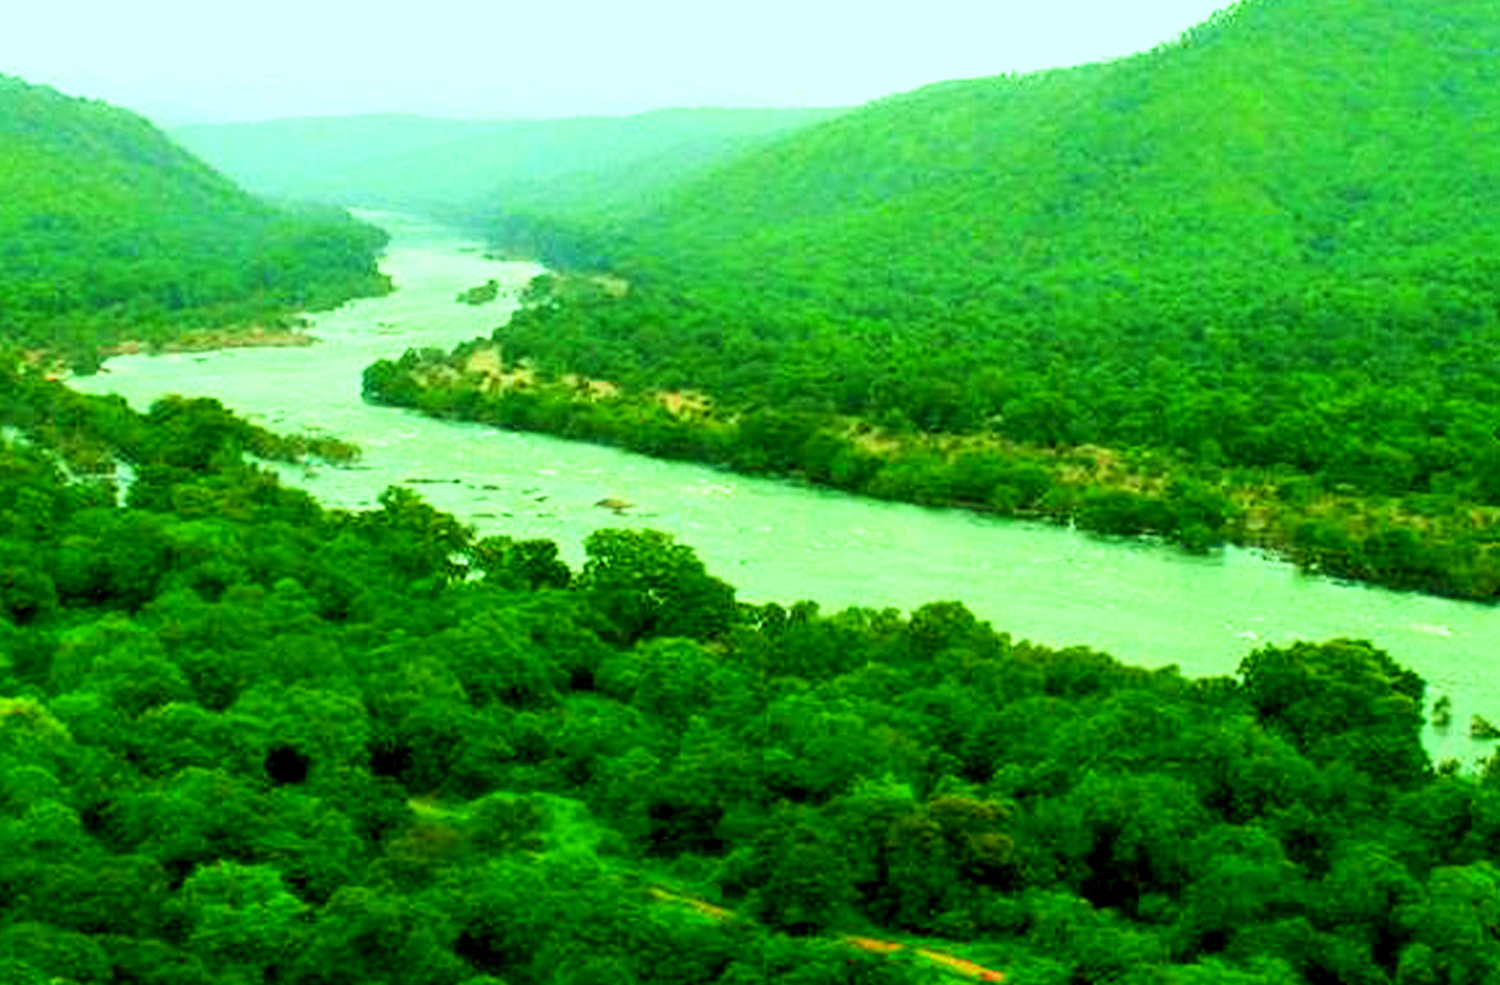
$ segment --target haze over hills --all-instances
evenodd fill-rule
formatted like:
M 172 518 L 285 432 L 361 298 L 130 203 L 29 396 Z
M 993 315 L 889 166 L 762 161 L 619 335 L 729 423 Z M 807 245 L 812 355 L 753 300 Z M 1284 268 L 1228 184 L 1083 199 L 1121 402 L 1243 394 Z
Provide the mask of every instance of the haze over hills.
M 281 210 L 256 199 L 171 142 L 144 118 L 102 102 L 73 99 L 52 90 L 0 75 L 0 295 L 0 339 L 82 353 L 97 343 L 125 337 L 159 340 L 186 327 L 219 327 L 337 303 L 351 296 L 385 290 L 374 260 L 385 234 L 338 211 Z
M 543 207 L 554 216 L 580 217 L 650 208 L 659 192 L 737 154 L 842 112 L 834 109 L 676 109 L 631 116 L 531 121 L 462 121 L 409 116 L 365 116 L 187 127 L 173 132 L 182 143 L 252 189 L 266 195 L 377 207 L 435 211 L 472 219 L 477 211 L 531 212 Z
M 1430 497 L 1410 510 L 1454 516 L 1453 536 L 1473 539 L 1467 560 L 1327 561 L 1392 582 L 1488 595 L 1500 591 L 1500 562 L 1490 536 L 1453 503 L 1500 503 L 1500 208 L 1490 190 L 1500 181 L 1500 90 L 1491 55 L 1500 48 L 1500 4 L 1252 0 L 1226 11 L 1152 52 L 1118 61 L 1025 76 L 947 83 L 878 102 L 742 156 L 678 190 L 664 206 L 632 223 L 618 270 L 634 283 L 624 300 L 583 293 L 525 314 L 497 334 L 510 357 L 643 390 L 691 388 L 708 393 L 727 420 L 749 409 L 792 411 L 802 423 L 756 436 L 753 460 L 879 494 L 922 500 L 1043 504 L 992 477 L 954 484 L 950 452 L 877 483 L 866 466 L 829 468 L 836 442 L 802 448 L 800 438 L 850 416 L 896 433 L 985 435 L 1033 448 L 1101 447 L 1166 454 L 1182 468 L 1242 467 L 1313 478 L 1326 491 Z M 1301 503 L 1281 545 L 1326 539 Z M 1180 531 L 1175 520 L 1111 517 L 1109 529 Z M 649 444 L 705 457 L 723 456 L 724 440 Z M 1336 524 L 1357 542 L 1384 529 L 1363 513 Z M 1129 490 L 1160 486 L 1160 463 L 1126 482 Z M 1460 589 L 1430 569 L 1463 567 Z M 551 430 L 583 427 L 538 415 Z M 1318 557 L 1348 555 L 1339 539 Z

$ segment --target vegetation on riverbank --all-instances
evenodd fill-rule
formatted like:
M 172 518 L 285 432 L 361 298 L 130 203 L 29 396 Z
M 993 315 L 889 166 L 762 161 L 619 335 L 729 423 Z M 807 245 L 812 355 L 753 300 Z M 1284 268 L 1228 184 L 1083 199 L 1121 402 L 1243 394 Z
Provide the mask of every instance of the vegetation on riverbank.
M 877 102 L 735 160 L 631 222 L 618 271 L 633 287 L 627 296 L 552 291 L 493 335 L 512 365 L 528 364 L 539 378 L 607 380 L 627 401 L 565 400 L 567 387 L 486 396 L 432 374 L 426 395 L 378 370 L 371 391 L 385 400 L 753 470 L 794 474 L 862 493 L 1061 519 L 1109 533 L 1157 533 L 1198 549 L 1222 539 L 1272 546 L 1313 570 L 1465 598 L 1500 598 L 1500 206 L 1489 190 L 1500 180 L 1500 140 L 1478 139 L 1500 120 L 1500 79 L 1473 52 L 1500 49 L 1500 12 L 1494 4 L 1425 6 L 1401 0 L 1248 0 L 1148 54 L 1081 68 L 943 84 Z M 691 390 L 712 400 L 713 419 L 678 420 L 656 407 L 654 394 Z
M 877 985 L 947 981 L 919 949 L 999 970 L 1017 985 L 1089 981 L 1149 985 L 1477 982 L 1500 974 L 1500 771 L 1432 769 L 1420 746 L 1424 683 L 1387 654 L 1354 640 L 1261 647 L 1231 677 L 1198 680 L 1122 666 L 1101 653 L 1016 641 L 948 602 L 910 612 L 744 604 L 684 546 L 652 531 L 598 530 L 577 571 L 560 563 L 553 543 L 476 536 L 408 491 L 389 489 L 368 513 L 328 511 L 244 458 L 303 453 L 204 400 L 165 400 L 145 414 L 6 368 L 0 374 L 0 899 L 0 965 L 8 982 L 347 985 L 395 978 L 420 985 L 606 983 Z M 663 898 L 665 892 L 744 915 L 733 922 Z M 906 952 L 850 948 L 851 937 L 910 944 Z
M 496 345 L 476 342 L 453 352 L 411 351 L 399 360 L 381 360 L 365 370 L 363 386 L 368 398 L 433 414 L 616 446 L 658 457 L 702 461 L 747 473 L 785 475 L 861 495 L 1072 524 L 1103 535 L 1154 535 L 1200 552 L 1227 541 L 1271 550 L 1314 572 L 1484 602 L 1500 599 L 1500 508 L 1427 492 L 1392 497 L 1289 468 L 1213 465 L 1152 449 L 1121 452 L 1095 446 L 1057 447 L 1023 444 L 992 432 L 949 434 L 877 427 L 853 418 L 782 409 L 723 412 L 701 394 L 654 391 L 631 393 L 612 383 L 571 376 L 548 380 L 523 363 L 503 364 Z
M 135 340 L 151 347 L 166 347 L 184 338 L 280 324 L 298 312 L 333 307 L 352 297 L 381 294 L 390 288 L 375 264 L 387 234 L 338 210 L 277 209 L 248 195 L 170 142 L 145 119 L 103 103 L 69 98 L 49 89 L 0 75 L 0 313 L 0 340 L 28 349 L 41 348 L 86 370 L 97 364 L 98 348 Z
M 129 339 L 98 346 L 91 352 L 75 352 L 71 357 L 52 349 L 29 349 L 22 352 L 21 361 L 47 375 L 60 378 L 70 373 L 90 374 L 98 371 L 106 359 L 126 355 L 206 352 L 244 348 L 300 348 L 316 344 L 318 339 L 304 330 L 308 323 L 300 317 L 289 317 L 281 324 L 271 327 L 259 325 L 185 331 L 164 341 L 151 342 Z
M 479 306 L 493 302 L 498 299 L 500 291 L 500 283 L 494 279 L 490 279 L 483 284 L 464 290 L 458 294 L 456 300 L 461 303 L 473 306 Z
M 121 355 L 136 355 L 148 352 L 180 353 L 189 352 L 201 352 L 240 348 L 294 348 L 310 346 L 316 343 L 315 337 L 306 333 L 300 325 L 268 328 L 262 326 L 251 326 L 240 329 L 224 329 L 188 332 L 157 346 L 138 341 L 127 341 L 100 348 L 100 356 L 107 357 Z

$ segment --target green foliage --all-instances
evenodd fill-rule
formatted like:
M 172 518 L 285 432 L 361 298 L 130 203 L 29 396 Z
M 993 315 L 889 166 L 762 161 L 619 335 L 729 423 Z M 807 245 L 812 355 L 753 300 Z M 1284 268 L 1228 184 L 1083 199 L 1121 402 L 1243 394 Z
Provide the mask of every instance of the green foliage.
M 674 543 L 668 535 L 650 530 L 601 529 L 590 534 L 585 544 L 588 559 L 578 579 L 578 587 L 594 596 L 596 607 L 608 617 L 623 641 L 675 636 L 704 639 L 720 636 L 732 622 L 736 612 L 733 588 L 709 574 L 690 548 Z
M 500 289 L 499 282 L 493 278 L 482 284 L 461 292 L 457 296 L 457 302 L 474 306 L 480 306 L 493 302 L 498 298 Z
M 1500 48 L 1500 17 L 1492 3 L 1424 5 L 1402 0 L 1250 0 L 1146 54 L 1072 69 L 947 83 L 879 101 L 733 158 L 640 211 L 621 210 L 612 267 L 630 286 L 623 297 L 584 292 L 527 308 L 495 334 L 509 359 L 618 384 L 635 399 L 620 406 L 554 393 L 417 392 L 387 371 L 372 389 L 393 402 L 514 427 L 626 445 L 643 452 L 797 475 L 873 496 L 1054 517 L 1106 535 L 1158 534 L 1201 552 L 1227 539 L 1278 548 L 1310 569 L 1402 588 L 1490 600 L 1500 598 L 1500 423 L 1497 201 L 1488 191 L 1500 178 L 1500 87 L 1472 53 Z M 1081 477 L 1055 467 L 1045 488 L 1029 490 L 969 454 L 1019 448 L 1027 465 L 1083 445 L 1146 463 L 1135 475 Z M 711 422 L 672 420 L 653 395 L 690 388 L 713 398 Z M 915 445 L 883 454 L 846 438 L 858 423 Z M 1295 503 L 1268 495 L 1269 488 L 1301 482 Z
M 0 303 L 0 339 L 70 357 L 84 367 L 96 365 L 95 345 L 125 340 L 161 344 L 187 330 L 275 322 L 297 311 L 335 306 L 350 297 L 380 293 L 388 287 L 373 263 L 386 235 L 338 210 L 285 212 L 253 198 L 172 143 L 144 119 L 103 103 L 67 98 L 52 90 L 0 75 Z
M 961 957 L 1022 982 L 1208 983 L 1483 982 L 1500 973 L 1500 792 L 1490 779 L 1430 770 L 1418 741 L 1424 683 L 1385 652 L 1348 640 L 1264 647 L 1246 657 L 1238 682 L 1129 668 L 1086 648 L 1055 650 L 1010 639 L 952 601 L 900 611 L 740 605 L 689 548 L 653 531 L 600 530 L 576 578 L 548 544 L 483 538 L 408 493 L 390 492 L 363 514 L 326 511 L 243 460 L 268 438 L 212 405 L 173 404 L 140 416 L 112 401 L 70 397 L 33 375 L 0 374 L 0 425 L 16 428 L 0 459 L 0 504 L 37 504 L 5 532 L 5 549 L 56 585 L 55 597 L 0 635 L 0 974 L 15 982 L 333 985 L 594 982 L 914 983 L 947 980 Z M 69 455 L 157 470 L 149 490 L 120 504 L 89 491 L 90 478 L 55 466 Z
M 110 967 L 106 954 L 96 941 L 86 935 L 62 930 L 46 924 L 19 921 L 0 929 L 0 953 L 11 960 L 24 955 L 24 960 L 8 969 L 18 983 L 26 983 L 30 977 L 49 982 L 75 982 L 79 985 L 103 985 L 111 981 Z
M 848 919 L 847 910 L 854 897 L 848 864 L 830 832 L 820 830 L 816 824 L 800 823 L 787 819 L 763 835 L 755 848 L 757 869 L 753 875 L 760 887 L 755 907 L 758 918 L 771 925 L 797 934 L 819 933 L 833 929 Z
M 1342 761 L 1392 784 L 1409 783 L 1426 776 L 1431 771 L 1420 742 L 1424 685 L 1417 675 L 1400 667 L 1388 654 L 1363 642 L 1340 640 L 1321 645 L 1298 643 L 1286 649 L 1267 647 L 1250 654 L 1239 667 L 1247 696 L 1265 726 L 1283 736 L 1308 757 L 1319 762 Z
M 183 887 L 182 895 L 190 930 L 189 944 L 215 964 L 279 964 L 290 953 L 298 927 L 298 917 L 307 907 L 284 887 L 279 872 L 267 866 L 244 866 L 225 862 L 199 868 Z

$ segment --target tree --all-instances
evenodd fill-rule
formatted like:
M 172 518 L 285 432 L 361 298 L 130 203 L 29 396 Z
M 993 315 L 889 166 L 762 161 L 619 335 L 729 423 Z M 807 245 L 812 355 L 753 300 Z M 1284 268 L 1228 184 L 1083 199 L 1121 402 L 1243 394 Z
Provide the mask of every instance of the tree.
M 892 820 L 884 834 L 881 854 L 883 871 L 878 896 L 884 916 L 896 925 L 919 931 L 940 929 L 946 913 L 964 908 L 971 902 L 977 884 L 1003 882 L 1014 844 L 1007 830 L 1008 812 L 1002 805 L 960 797 L 939 797 L 920 808 L 910 810 Z
M 265 744 L 263 766 L 271 782 L 301 783 L 305 778 L 317 786 L 336 783 L 340 776 L 368 768 L 371 726 L 366 708 L 356 696 L 298 685 L 289 687 L 258 685 L 241 696 L 229 713 L 235 717 L 256 723 Z M 293 762 L 301 762 L 300 770 L 292 767 Z
M 45 982 L 72 981 L 80 985 L 105 985 L 113 980 L 108 956 L 94 939 L 81 933 L 66 931 L 40 922 L 20 921 L 0 929 L 0 961 L 12 962 L 10 970 L 0 963 L 0 974 L 8 970 L 15 974 L 17 985 L 25 984 L 35 972 Z
M 474 545 L 473 552 L 476 564 L 484 574 L 486 582 L 493 582 L 503 587 L 533 589 L 546 587 L 567 588 L 572 576 L 570 570 L 558 557 L 557 545 L 553 541 L 539 540 L 516 541 L 503 535 L 482 538 Z
M 1185 846 L 1191 858 L 1188 887 L 1183 894 L 1183 906 L 1176 931 L 1185 953 L 1222 951 L 1237 936 L 1251 931 L 1258 924 L 1295 911 L 1304 888 L 1300 875 L 1275 838 L 1259 828 L 1218 825 L 1205 832 Z
M 517 608 L 487 607 L 431 637 L 429 645 L 442 655 L 446 664 L 462 685 L 469 701 L 479 708 L 498 702 L 518 708 L 545 707 L 554 704 L 567 681 L 566 672 L 559 661 L 532 639 L 533 621 Z
M 1433 871 L 1426 887 L 1426 899 L 1416 898 L 1396 911 L 1396 920 L 1413 942 L 1402 950 L 1400 961 L 1402 981 L 1416 983 L 1426 980 L 1449 983 L 1490 981 L 1500 969 L 1500 872 L 1488 861 L 1460 867 L 1443 867 Z
M 276 870 L 268 866 L 247 866 L 225 861 L 198 868 L 183 886 L 183 897 L 190 926 L 190 941 L 196 950 L 221 966 L 247 965 L 254 968 L 281 967 L 302 935 L 299 918 L 308 908 L 287 889 Z
M 151 708 L 191 698 L 192 690 L 187 678 L 177 666 L 168 660 L 161 644 L 153 633 L 122 615 L 116 615 L 64 634 L 52 672 L 53 683 L 59 692 L 90 692 L 99 694 L 129 719 Z
M 317 913 L 288 977 L 295 985 L 358 985 L 378 981 L 389 981 L 392 969 L 402 970 L 401 981 L 421 985 L 446 985 L 465 980 L 472 970 L 452 951 L 453 930 L 444 914 L 430 903 L 384 889 L 348 885 L 337 892 Z
M 1299 642 L 1285 649 L 1271 646 L 1253 652 L 1239 665 L 1245 691 L 1262 722 L 1312 759 L 1323 764 L 1340 760 L 1384 783 L 1409 785 L 1427 776 L 1431 769 L 1421 744 L 1423 679 L 1396 663 L 1388 654 L 1363 641 L 1336 640 L 1323 644 Z
M 849 870 L 841 847 L 831 833 L 806 818 L 800 819 L 793 812 L 782 817 L 756 842 L 753 865 L 759 876 L 754 908 L 759 919 L 773 926 L 798 934 L 819 933 L 841 923 L 854 899 Z
M 431 507 L 412 491 L 398 486 L 391 486 L 377 497 L 381 510 L 361 516 L 360 524 L 396 575 L 408 584 L 419 583 L 445 584 L 463 573 L 471 542 L 469 531 L 454 518 Z
M 669 638 L 644 642 L 638 648 L 638 667 L 633 705 L 637 708 L 680 729 L 691 716 L 703 714 L 713 703 L 718 693 L 717 680 L 727 674 L 721 663 L 701 646 L 687 640 Z
M 691 548 L 675 543 L 670 536 L 653 530 L 600 529 L 590 534 L 585 543 L 587 559 L 576 585 L 589 596 L 594 606 L 609 620 L 621 641 L 630 642 L 651 637 L 676 636 L 705 640 L 722 635 L 737 616 L 733 587 L 710 575 Z

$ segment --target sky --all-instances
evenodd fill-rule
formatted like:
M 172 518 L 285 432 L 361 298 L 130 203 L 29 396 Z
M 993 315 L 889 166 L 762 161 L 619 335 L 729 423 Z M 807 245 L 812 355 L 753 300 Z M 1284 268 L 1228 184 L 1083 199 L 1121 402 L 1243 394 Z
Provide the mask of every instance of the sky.
M 919 0 L 730 0 L 559 0 L 521 4 L 502 0 L 154 0 L 8 0 L 0 26 L 0 73 L 127 106 L 165 125 L 379 112 L 499 119 L 623 114 L 671 106 L 846 106 L 940 81 L 1079 64 L 1146 50 L 1206 18 L 1230 0 Z

